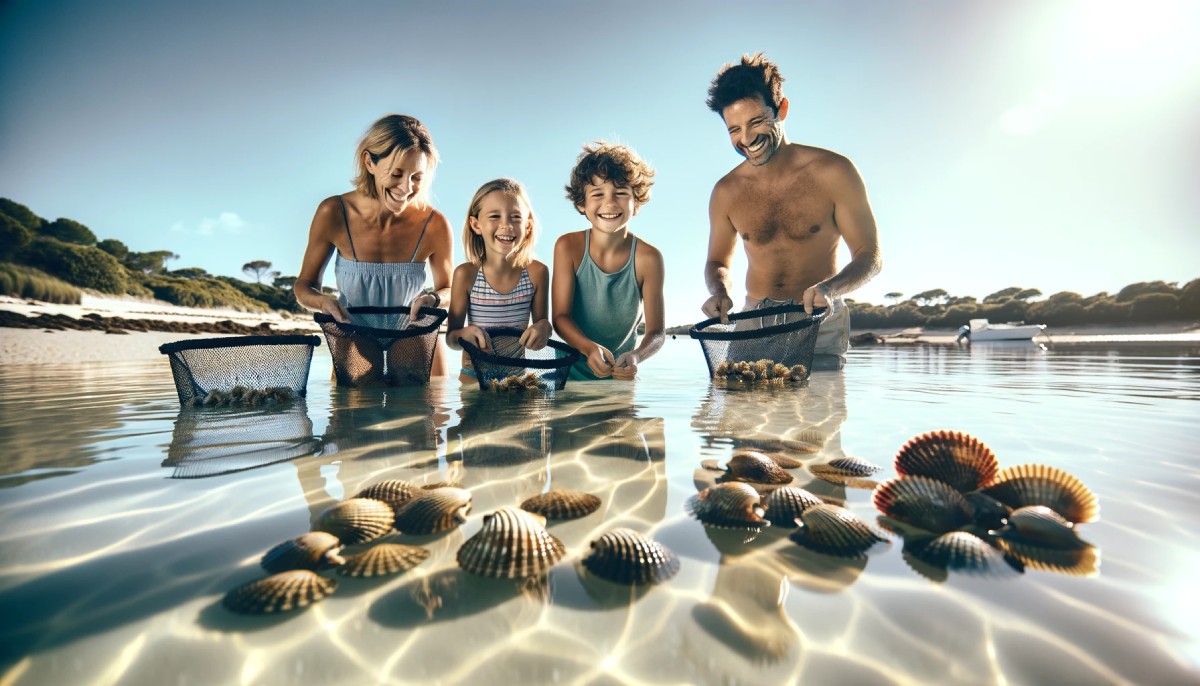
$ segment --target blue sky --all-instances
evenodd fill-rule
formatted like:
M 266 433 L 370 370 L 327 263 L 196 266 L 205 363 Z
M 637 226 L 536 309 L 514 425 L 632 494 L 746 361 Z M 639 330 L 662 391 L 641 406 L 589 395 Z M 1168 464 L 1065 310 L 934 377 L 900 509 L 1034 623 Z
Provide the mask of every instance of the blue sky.
M 582 144 L 601 138 L 630 144 L 658 170 L 652 199 L 630 226 L 666 255 L 667 324 L 697 321 L 703 299 L 708 197 L 714 182 L 738 162 L 719 117 L 703 106 L 708 84 L 720 65 L 759 49 L 780 64 L 792 107 L 785 127 L 790 140 L 835 150 L 852 158 L 863 175 L 877 220 L 886 267 L 881 275 L 851 298 L 880 303 L 889 291 L 912 294 L 933 288 L 979 297 L 1011 285 L 1094 294 L 1144 280 L 1187 281 L 1200 275 L 1200 46 L 1200 3 L 1190 1 L 904 0 L 804 2 L 605 2 L 408 3 L 341 0 L 276 2 L 94 2 L 10 0 L 0 5 L 0 192 L 46 218 L 69 217 L 141 251 L 168 249 L 182 255 L 171 267 L 195 266 L 237 277 L 244 262 L 266 258 L 285 274 L 297 273 L 312 213 L 320 199 L 348 189 L 355 143 L 372 120 L 396 111 L 425 121 L 444 157 L 433 184 L 434 199 L 458 233 L 473 190 L 492 177 L 511 176 L 527 184 L 544 230 L 537 251 L 548 264 L 557 234 L 586 227 L 561 191 Z M 735 282 L 740 289 L 744 267 L 739 249 Z

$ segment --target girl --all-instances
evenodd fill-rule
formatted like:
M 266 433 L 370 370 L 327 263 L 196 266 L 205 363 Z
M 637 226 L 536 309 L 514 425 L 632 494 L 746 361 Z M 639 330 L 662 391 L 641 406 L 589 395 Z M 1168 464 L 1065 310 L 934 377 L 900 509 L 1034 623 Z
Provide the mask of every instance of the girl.
M 535 351 L 544 347 L 552 331 L 548 316 L 549 270 L 545 264 L 531 258 L 538 225 L 525 189 L 519 181 L 502 178 L 487 182 L 474 194 L 463 230 L 463 246 L 469 262 L 459 265 L 453 275 L 446 342 L 453 349 L 462 349 L 459 340 L 466 340 L 485 352 L 491 350 L 491 341 L 487 333 L 488 327 L 512 327 L 525 329 L 518 342 L 525 348 Z M 464 353 L 460 378 L 465 384 L 474 380 L 474 373 L 468 356 Z

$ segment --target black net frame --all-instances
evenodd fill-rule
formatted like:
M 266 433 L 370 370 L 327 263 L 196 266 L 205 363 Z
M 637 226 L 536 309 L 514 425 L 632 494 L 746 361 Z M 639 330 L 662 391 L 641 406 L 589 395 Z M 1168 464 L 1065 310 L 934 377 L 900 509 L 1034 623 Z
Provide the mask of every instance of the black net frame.
M 314 348 L 321 343 L 317 335 L 250 335 L 177 341 L 160 345 L 159 352 L 168 356 L 180 404 L 189 405 L 215 391 L 227 393 L 239 386 L 257 391 L 266 391 L 273 388 L 288 388 L 294 395 L 304 397 Z
M 448 310 L 421 306 L 418 312 L 419 320 L 409 320 L 410 307 L 375 307 L 364 306 L 346 308 L 351 316 L 377 316 L 393 320 L 398 328 L 383 328 L 338 322 L 330 315 L 322 312 L 314 314 L 314 319 L 322 328 L 332 357 L 336 382 L 339 386 L 388 385 L 394 386 L 423 385 L 429 382 L 438 331 L 448 315 Z
M 581 356 L 578 351 L 564 342 L 552 339 L 548 340 L 546 346 L 536 351 L 524 348 L 517 342 L 525 330 L 511 327 L 497 327 L 486 329 L 491 341 L 493 352 L 484 352 L 468 341 L 460 339 L 460 344 L 470 357 L 473 369 L 481 389 L 492 390 L 494 385 L 504 384 L 506 379 L 520 377 L 531 382 L 529 386 L 518 386 L 532 390 L 560 390 L 566 385 L 570 368 Z
M 766 359 L 790 368 L 796 365 L 803 365 L 806 379 L 812 368 L 819 326 L 828 313 L 828 308 L 815 307 L 811 315 L 806 314 L 802 304 L 786 304 L 741 312 L 728 315 L 728 324 L 723 324 L 718 316 L 696 323 L 689 331 L 689 336 L 699 341 L 705 356 L 710 378 L 716 378 L 716 368 L 723 363 L 755 362 Z

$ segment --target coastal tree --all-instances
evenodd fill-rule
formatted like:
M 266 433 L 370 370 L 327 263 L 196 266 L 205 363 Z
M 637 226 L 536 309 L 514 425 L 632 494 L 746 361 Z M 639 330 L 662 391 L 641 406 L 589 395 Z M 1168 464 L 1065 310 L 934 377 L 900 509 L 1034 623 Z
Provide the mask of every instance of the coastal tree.
M 191 279 L 204 278 L 212 276 L 205 270 L 197 267 L 186 267 L 170 271 L 170 276 L 174 276 Z
M 96 247 L 108 253 L 123 262 L 130 253 L 129 249 L 122 241 L 115 239 L 105 239 L 97 242 Z
M 939 288 L 922 292 L 912 296 L 911 300 L 922 306 L 944 303 L 949 297 L 948 291 Z
M 1042 292 L 1038 289 L 1034 288 L 1024 289 L 1012 296 L 1015 300 L 1028 301 L 1029 299 L 1042 296 Z
M 1142 295 L 1155 293 L 1176 295 L 1179 290 L 1172 284 L 1162 281 L 1154 281 L 1152 282 L 1140 282 L 1128 285 L 1121 289 L 1116 296 L 1116 300 L 1121 302 L 1132 301 Z
M 8 260 L 19 254 L 24 247 L 29 244 L 33 236 L 32 232 L 17 220 L 8 215 L 0 215 L 0 260 Z
M 25 206 L 7 198 L 0 198 L 0 213 L 11 218 L 31 232 L 35 234 L 39 232 L 45 221 Z
M 90 246 L 96 245 L 97 237 L 88 227 L 76 221 L 65 218 L 60 218 L 42 227 L 42 234 L 49 237 L 55 238 L 64 242 Z
M 1200 317 L 1200 279 L 1194 279 L 1183 286 L 1180 292 L 1179 299 L 1180 314 L 1185 317 L 1192 318 L 1196 318 Z
M 1002 289 L 988 295 L 983 298 L 983 303 L 994 303 L 999 302 L 1013 298 L 1017 294 L 1024 290 L 1020 287 L 1015 286 Z
M 279 272 L 271 270 L 272 264 L 270 261 L 262 260 L 254 260 L 243 265 L 242 271 L 248 275 L 254 277 L 256 282 L 262 283 L 264 277 L 272 279 L 279 276 Z
M 903 297 L 903 293 L 894 291 L 886 294 L 883 297 L 894 305 Z
M 276 276 L 273 281 L 273 285 L 277 288 L 287 290 L 291 290 L 294 286 L 298 277 L 294 276 Z

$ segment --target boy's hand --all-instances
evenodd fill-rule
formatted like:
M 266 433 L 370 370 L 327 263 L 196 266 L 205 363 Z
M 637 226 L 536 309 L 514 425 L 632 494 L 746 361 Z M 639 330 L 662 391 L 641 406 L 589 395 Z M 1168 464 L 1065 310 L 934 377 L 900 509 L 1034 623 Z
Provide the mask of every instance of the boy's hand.
M 465 340 L 484 352 L 491 352 L 491 347 L 490 336 L 485 330 L 477 326 L 470 325 L 462 328 L 459 333 L 458 340 L 460 343 Z
M 722 324 L 727 324 L 729 320 L 728 315 L 733 307 L 733 302 L 728 295 L 713 295 L 702 304 L 702 312 L 708 317 L 719 317 Z
M 551 329 L 550 323 L 544 319 L 531 325 L 523 332 L 518 341 L 520 345 L 527 349 L 536 351 L 545 347 L 550 335 Z
M 613 368 L 612 375 L 614 379 L 627 380 L 631 380 L 635 378 L 640 360 L 637 354 L 632 351 L 621 354 L 617 359 Z
M 587 358 L 588 366 L 595 375 L 602 378 L 608 377 L 613 374 L 613 357 L 611 352 L 606 348 L 597 344 Z

